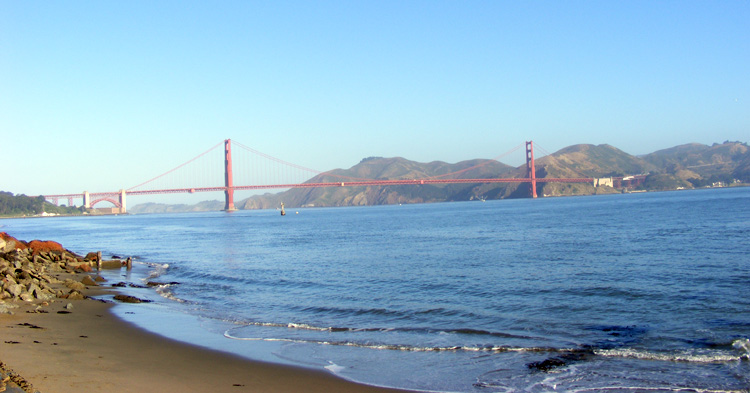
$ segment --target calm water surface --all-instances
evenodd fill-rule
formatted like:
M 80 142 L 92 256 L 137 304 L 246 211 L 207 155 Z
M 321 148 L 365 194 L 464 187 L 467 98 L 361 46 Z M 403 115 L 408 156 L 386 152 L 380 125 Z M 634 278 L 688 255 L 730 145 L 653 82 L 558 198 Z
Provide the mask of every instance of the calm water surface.
M 102 249 L 105 255 L 134 256 L 157 281 L 179 283 L 152 289 L 129 289 L 135 294 L 158 301 L 148 305 L 117 307 L 120 316 L 162 334 L 256 358 L 326 369 L 341 376 L 366 383 L 425 390 L 467 392 L 632 391 L 750 392 L 750 196 L 750 188 L 603 196 L 371 207 L 290 210 L 284 218 L 275 211 L 0 220 L 1 229 L 21 239 L 52 239 L 79 253 Z M 110 280 L 139 279 L 137 270 L 133 277 L 112 271 Z

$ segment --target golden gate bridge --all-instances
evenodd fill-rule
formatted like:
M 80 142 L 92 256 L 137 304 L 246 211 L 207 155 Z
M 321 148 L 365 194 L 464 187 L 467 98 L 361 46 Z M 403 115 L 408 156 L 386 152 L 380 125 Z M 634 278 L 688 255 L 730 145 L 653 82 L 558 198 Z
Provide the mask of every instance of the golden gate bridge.
M 234 192 L 249 190 L 335 187 L 445 184 L 496 183 L 529 183 L 529 198 L 537 198 L 537 183 L 553 182 L 564 183 L 576 183 L 593 182 L 594 178 L 536 178 L 534 152 L 534 145 L 532 141 L 525 142 L 526 154 L 526 177 L 506 178 L 458 178 L 452 177 L 487 164 L 518 149 L 522 144 L 498 157 L 459 171 L 424 178 L 402 179 L 376 179 L 358 178 L 318 171 L 288 162 L 257 151 L 238 142 L 227 139 L 223 141 L 223 159 L 216 157 L 204 159 L 220 149 L 221 142 L 194 158 L 158 176 L 130 188 L 117 191 L 43 195 L 45 199 L 57 204 L 61 199 L 67 199 L 70 207 L 75 199 L 82 199 L 84 208 L 92 208 L 100 202 L 108 202 L 115 206 L 119 213 L 126 213 L 126 196 L 207 192 L 225 192 L 225 211 L 235 211 Z M 250 158 L 244 156 L 239 167 L 243 169 L 254 168 L 246 172 L 253 172 L 252 176 L 242 178 L 240 182 L 235 181 L 235 163 L 232 156 L 232 147 L 233 143 L 243 151 L 250 153 Z M 337 181 L 319 182 L 311 182 L 311 175 L 324 175 L 335 178 Z M 175 186 L 174 184 L 197 184 L 193 187 Z M 210 165 L 195 164 L 202 160 L 209 161 Z M 216 177 L 222 172 L 219 163 L 223 169 L 223 180 Z M 198 167 L 190 171 L 183 170 L 190 166 Z

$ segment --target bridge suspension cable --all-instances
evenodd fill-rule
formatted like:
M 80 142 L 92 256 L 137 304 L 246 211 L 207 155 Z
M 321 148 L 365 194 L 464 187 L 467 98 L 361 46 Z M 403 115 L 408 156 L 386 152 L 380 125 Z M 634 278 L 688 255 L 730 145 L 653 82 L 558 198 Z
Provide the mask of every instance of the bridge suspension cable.
M 155 177 L 137 185 L 125 190 L 130 191 L 152 182 L 169 174 L 174 172 L 179 169 L 184 167 L 200 158 L 222 145 L 225 142 L 223 141 L 217 144 L 204 152 L 193 158 L 174 168 Z
M 433 176 L 427 179 L 437 179 L 451 176 L 456 175 L 467 172 L 471 170 L 479 168 L 487 165 L 493 162 L 499 162 L 499 159 L 511 154 L 520 149 L 524 144 L 523 142 L 515 147 L 508 151 L 491 159 L 486 160 L 481 163 L 468 168 L 445 174 Z

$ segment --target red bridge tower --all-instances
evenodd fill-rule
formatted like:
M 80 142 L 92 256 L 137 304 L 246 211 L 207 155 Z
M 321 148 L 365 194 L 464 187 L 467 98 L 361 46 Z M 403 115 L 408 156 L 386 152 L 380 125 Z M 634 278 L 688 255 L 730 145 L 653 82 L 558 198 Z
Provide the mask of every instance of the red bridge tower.
M 235 207 L 233 199 L 234 191 L 232 169 L 231 146 L 231 139 L 226 139 L 225 142 L 225 207 L 224 211 L 233 211 L 237 210 Z
M 530 180 L 530 193 L 532 198 L 537 198 L 536 186 L 537 184 L 535 172 L 534 154 L 533 147 L 533 141 L 526 141 L 526 155 L 527 171 L 527 175 Z

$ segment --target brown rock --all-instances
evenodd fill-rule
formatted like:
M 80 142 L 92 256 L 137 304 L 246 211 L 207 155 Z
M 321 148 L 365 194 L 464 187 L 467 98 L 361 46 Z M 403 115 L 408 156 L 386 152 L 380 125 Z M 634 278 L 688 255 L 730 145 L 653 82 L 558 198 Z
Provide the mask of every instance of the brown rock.
M 84 257 L 84 261 L 96 261 L 100 259 L 99 254 L 98 252 L 90 252 Z
M 40 253 L 48 253 L 51 251 L 57 251 L 61 252 L 65 250 L 64 249 L 61 244 L 53 241 L 47 241 L 33 240 L 28 243 L 28 247 L 32 250 L 32 255 L 36 255 Z
M 74 290 L 81 291 L 85 289 L 85 285 L 82 283 L 71 279 L 67 279 L 64 281 L 64 285 L 70 289 Z
M 85 296 L 80 292 L 75 290 L 71 290 L 69 294 L 68 294 L 66 298 L 70 300 L 84 300 L 85 298 Z
M 99 286 L 99 284 L 93 279 L 88 275 L 87 275 L 82 278 L 81 283 L 87 286 Z

